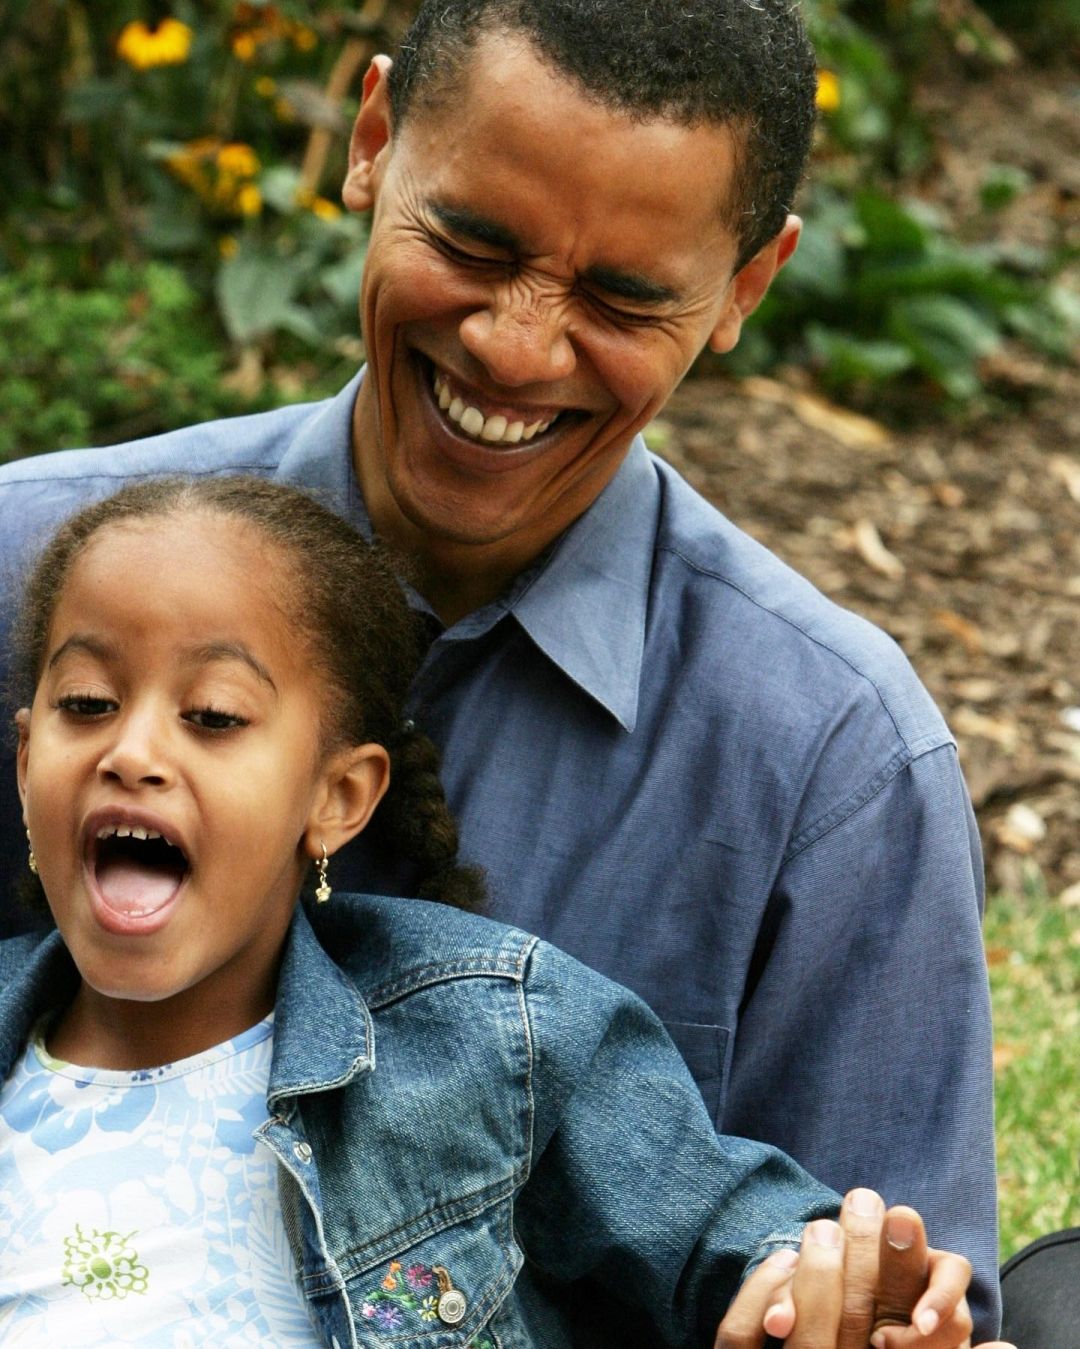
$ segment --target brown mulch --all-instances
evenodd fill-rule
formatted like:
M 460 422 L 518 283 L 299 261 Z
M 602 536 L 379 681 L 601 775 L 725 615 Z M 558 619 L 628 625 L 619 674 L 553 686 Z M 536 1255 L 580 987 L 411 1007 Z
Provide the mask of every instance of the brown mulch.
M 1080 368 L 1050 365 L 1024 352 L 999 354 L 992 375 L 1019 397 L 1004 411 L 897 432 L 826 402 L 796 372 L 784 380 L 695 378 L 684 383 L 651 436 L 654 443 L 718 507 L 831 596 L 879 624 L 899 641 L 942 709 L 956 737 L 981 826 L 990 891 L 1042 891 L 1080 906 Z M 926 95 L 941 138 L 938 175 L 928 190 L 961 221 L 969 213 L 979 177 L 972 165 L 989 161 L 1019 164 L 1031 175 L 1031 186 L 992 226 L 1005 237 L 1026 242 L 1080 242 L 1080 74 L 1066 71 L 1053 80 L 1016 69 Z

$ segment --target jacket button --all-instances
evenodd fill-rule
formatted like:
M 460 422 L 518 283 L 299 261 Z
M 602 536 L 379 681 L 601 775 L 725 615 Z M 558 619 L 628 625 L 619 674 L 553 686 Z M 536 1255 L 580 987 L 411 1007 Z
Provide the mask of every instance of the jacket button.
M 293 1145 L 293 1151 L 295 1156 L 301 1163 L 306 1164 L 311 1162 L 313 1155 L 312 1149 L 308 1143 L 304 1141 L 296 1141 Z
M 449 1289 L 441 1294 L 437 1303 L 437 1314 L 440 1320 L 449 1325 L 457 1325 L 463 1320 L 467 1307 L 466 1299 L 459 1289 Z

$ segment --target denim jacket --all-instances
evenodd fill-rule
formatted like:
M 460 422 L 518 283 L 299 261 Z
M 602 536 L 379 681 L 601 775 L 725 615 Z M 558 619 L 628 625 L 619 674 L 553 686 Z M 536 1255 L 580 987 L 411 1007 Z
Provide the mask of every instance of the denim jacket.
M 760 1143 L 716 1135 L 696 1087 L 657 1019 L 639 999 L 554 948 L 517 930 L 429 902 L 336 894 L 331 904 L 310 914 L 299 907 L 288 935 L 279 980 L 266 1121 L 255 1131 L 278 1157 L 282 1207 L 303 1293 L 324 1343 L 337 1349 L 522 1349 L 526 1346 L 712 1344 L 716 1327 L 747 1268 L 778 1246 L 796 1244 L 805 1221 L 835 1214 L 838 1198 L 782 1154 Z M 72 996 L 79 977 L 57 933 L 0 942 L 0 1069 L 6 1079 L 37 1018 Z

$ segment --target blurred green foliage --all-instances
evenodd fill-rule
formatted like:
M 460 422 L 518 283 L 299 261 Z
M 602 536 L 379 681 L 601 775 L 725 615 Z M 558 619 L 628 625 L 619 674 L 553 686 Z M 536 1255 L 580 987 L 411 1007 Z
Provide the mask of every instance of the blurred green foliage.
M 930 60 L 970 60 L 985 70 L 1017 59 L 1011 38 L 998 24 L 1024 15 L 1021 30 L 1030 33 L 1030 10 L 1041 10 L 1075 46 L 1080 39 L 1080 0 L 1034 0 L 1024 7 L 957 0 L 803 0 L 819 58 L 821 133 L 814 167 L 801 207 L 807 226 L 795 258 L 780 275 L 728 364 L 742 373 L 783 362 L 805 365 L 834 396 L 893 409 L 904 403 L 974 410 L 983 405 L 985 360 L 1011 338 L 1060 361 L 1073 355 L 1080 332 L 1080 295 L 1057 279 L 1071 257 L 1066 246 L 1038 249 L 967 241 L 930 205 L 905 189 L 929 167 L 934 151 L 911 91 Z M 1022 167 L 994 163 L 985 169 L 979 205 L 985 217 L 1003 209 L 1031 185 Z
M 0 129 L 6 170 L 0 183 L 0 411 L 0 454 L 6 456 L 166 429 L 183 422 L 317 394 L 341 380 L 361 359 L 356 308 L 366 222 L 341 211 L 338 198 L 362 71 L 373 52 L 393 49 L 416 0 L 176 0 L 150 7 L 128 0 L 8 0 L 0 9 Z M 1053 23 L 1060 41 L 1076 42 L 1079 0 L 855 0 L 803 0 L 821 61 L 821 127 L 803 245 L 736 353 L 735 369 L 764 368 L 781 361 L 806 362 L 839 397 L 912 383 L 956 402 L 978 393 L 984 354 L 1009 335 L 1064 356 L 1075 335 L 1075 306 L 1052 280 L 1063 259 L 960 245 L 922 205 L 904 200 L 902 184 L 926 167 L 933 150 L 910 94 L 922 61 L 935 42 L 993 65 L 1010 45 L 996 22 L 1025 39 Z M 1021 169 L 1000 164 L 987 173 L 982 206 L 998 210 L 1028 186 Z

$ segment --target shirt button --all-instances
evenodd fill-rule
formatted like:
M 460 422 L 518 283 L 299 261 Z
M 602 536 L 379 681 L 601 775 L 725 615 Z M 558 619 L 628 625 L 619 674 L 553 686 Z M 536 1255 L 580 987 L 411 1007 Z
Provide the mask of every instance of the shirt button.
M 450 1289 L 440 1295 L 437 1304 L 437 1314 L 440 1320 L 449 1325 L 458 1325 L 463 1319 L 466 1312 L 467 1304 L 464 1295 L 457 1289 Z
M 302 1163 L 307 1164 L 311 1162 L 313 1155 L 312 1149 L 308 1143 L 304 1141 L 298 1141 L 293 1143 L 293 1151 L 296 1158 Z

